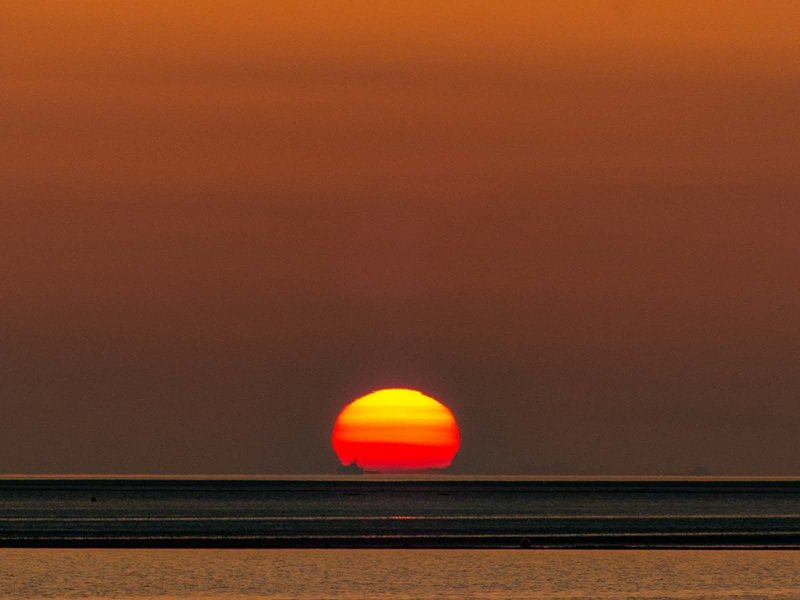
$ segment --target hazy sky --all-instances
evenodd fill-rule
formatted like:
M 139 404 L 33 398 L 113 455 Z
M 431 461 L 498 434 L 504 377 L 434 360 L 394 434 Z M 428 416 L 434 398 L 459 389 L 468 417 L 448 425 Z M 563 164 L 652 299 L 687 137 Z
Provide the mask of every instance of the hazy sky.
M 450 406 L 462 430 L 457 470 L 472 473 L 670 473 L 704 466 L 719 474 L 800 474 L 800 5 L 795 1 L 417 1 L 5 1 L 0 12 L 0 472 L 235 473 L 327 472 L 338 464 L 330 442 L 334 418 L 347 402 L 381 386 L 417 388 Z

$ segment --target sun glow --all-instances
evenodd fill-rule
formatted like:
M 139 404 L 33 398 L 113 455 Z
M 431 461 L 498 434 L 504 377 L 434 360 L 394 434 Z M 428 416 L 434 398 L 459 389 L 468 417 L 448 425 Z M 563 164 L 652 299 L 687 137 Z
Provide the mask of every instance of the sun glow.
M 402 389 L 386 389 L 373 392 L 352 402 L 341 411 L 334 426 L 332 443 L 335 451 L 343 465 L 355 462 L 366 470 L 385 471 L 411 471 L 449 466 L 459 447 L 459 433 L 454 416 L 449 409 L 434 399 L 414 390 Z

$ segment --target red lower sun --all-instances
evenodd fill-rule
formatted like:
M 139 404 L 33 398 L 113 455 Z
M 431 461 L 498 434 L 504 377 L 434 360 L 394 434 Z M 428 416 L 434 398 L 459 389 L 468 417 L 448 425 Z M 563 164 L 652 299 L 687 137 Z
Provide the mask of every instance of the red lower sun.
M 340 461 L 346 465 L 355 463 L 369 471 L 414 471 L 432 468 L 448 467 L 459 448 L 459 433 L 454 416 L 448 408 L 434 399 L 414 390 L 402 389 L 385 389 L 373 392 L 352 402 L 341 411 L 335 422 L 332 439 L 334 449 Z

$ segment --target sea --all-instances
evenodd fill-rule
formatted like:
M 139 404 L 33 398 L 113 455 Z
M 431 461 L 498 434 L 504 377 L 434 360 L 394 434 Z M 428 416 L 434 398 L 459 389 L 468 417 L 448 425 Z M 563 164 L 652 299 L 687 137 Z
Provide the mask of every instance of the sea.
M 416 477 L 359 476 L 249 477 L 0 477 L 0 598 L 523 598 L 540 599 L 633 598 L 638 599 L 693 598 L 800 599 L 800 479 L 638 478 Z

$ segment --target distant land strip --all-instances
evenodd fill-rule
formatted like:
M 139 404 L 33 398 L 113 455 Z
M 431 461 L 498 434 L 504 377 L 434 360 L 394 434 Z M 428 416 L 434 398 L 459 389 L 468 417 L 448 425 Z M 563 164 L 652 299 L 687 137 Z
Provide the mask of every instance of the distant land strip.
M 431 536 L 324 536 L 272 537 L 267 536 L 219 537 L 188 536 L 174 537 L 85 537 L 81 538 L 63 537 L 0 537 L 0 548 L 161 548 L 268 549 L 272 548 L 343 549 L 574 549 L 767 549 L 772 550 L 783 549 L 800 550 L 800 533 L 762 533 L 630 534 L 593 534 L 474 536 L 469 535 Z

